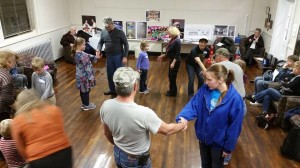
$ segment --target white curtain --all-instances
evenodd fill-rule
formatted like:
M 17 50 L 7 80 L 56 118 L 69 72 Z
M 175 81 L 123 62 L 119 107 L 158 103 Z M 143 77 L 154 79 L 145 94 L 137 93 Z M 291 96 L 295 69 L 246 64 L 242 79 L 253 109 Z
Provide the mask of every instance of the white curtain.
M 291 21 L 292 21 L 294 11 L 294 7 L 295 5 L 293 1 L 283 0 L 279 0 L 278 2 L 276 16 L 275 21 L 273 26 L 273 31 L 270 49 L 269 53 L 272 54 L 280 60 L 285 60 L 286 58 L 288 44 L 290 37 L 291 25 L 292 25 Z

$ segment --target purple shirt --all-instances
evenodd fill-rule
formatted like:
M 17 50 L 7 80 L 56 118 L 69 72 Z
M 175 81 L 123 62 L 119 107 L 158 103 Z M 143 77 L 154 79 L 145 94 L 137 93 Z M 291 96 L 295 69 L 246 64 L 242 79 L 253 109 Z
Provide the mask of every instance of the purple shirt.
M 139 55 L 136 66 L 137 69 L 141 69 L 148 70 L 149 68 L 149 62 L 148 55 L 146 51 L 141 51 L 139 54 Z

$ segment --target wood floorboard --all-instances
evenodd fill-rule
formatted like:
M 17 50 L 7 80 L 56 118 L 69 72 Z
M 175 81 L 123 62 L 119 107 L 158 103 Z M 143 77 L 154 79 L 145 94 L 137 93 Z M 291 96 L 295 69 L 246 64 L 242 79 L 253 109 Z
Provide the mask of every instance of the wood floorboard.
M 113 147 L 106 139 L 104 135 L 99 116 L 99 109 L 104 101 L 112 97 L 103 95 L 103 93 L 108 87 L 106 76 L 105 59 L 102 59 L 94 65 L 96 73 L 97 85 L 92 90 L 90 96 L 90 101 L 95 103 L 98 107 L 94 110 L 88 111 L 82 111 L 80 107 L 81 103 L 79 92 L 75 86 L 75 66 L 61 61 L 57 63 L 58 70 L 57 79 L 54 88 L 56 92 L 57 105 L 62 107 L 65 124 L 65 129 L 72 143 L 73 149 L 74 168 L 111 168 L 115 167 L 113 153 Z M 261 112 L 260 107 L 253 107 L 247 102 L 248 111 L 243 124 L 243 128 L 231 161 L 227 168 L 295 168 L 300 167 L 300 163 L 287 159 L 280 154 L 280 147 L 286 134 L 279 128 L 273 128 L 269 130 L 264 130 L 257 127 L 254 123 L 255 116 Z M 149 95 L 137 94 L 135 99 L 136 103 L 147 106 L 155 111 L 159 117 L 163 119 L 166 123 L 174 122 L 175 117 L 188 101 L 187 88 L 188 80 L 184 62 L 181 65 L 178 76 L 178 94 L 176 98 L 172 97 L 166 97 L 165 94 L 168 89 L 168 63 L 164 62 L 160 63 L 156 61 L 156 57 L 150 57 L 151 63 L 151 67 L 149 71 L 147 84 L 152 89 Z M 194 122 L 189 122 L 189 126 L 188 130 L 171 136 L 157 135 L 152 135 L 151 148 L 151 156 L 153 168 L 199 168 L 201 164 L 198 141 L 197 141 L 194 129 Z M 246 73 L 250 81 L 260 74 L 260 70 L 256 67 L 251 67 Z M 246 89 L 247 93 L 252 93 L 254 88 L 253 83 L 246 83 Z M 133 56 L 130 56 L 128 66 L 135 67 L 136 62 Z M 0 160 L 0 168 L 7 168 L 6 163 Z

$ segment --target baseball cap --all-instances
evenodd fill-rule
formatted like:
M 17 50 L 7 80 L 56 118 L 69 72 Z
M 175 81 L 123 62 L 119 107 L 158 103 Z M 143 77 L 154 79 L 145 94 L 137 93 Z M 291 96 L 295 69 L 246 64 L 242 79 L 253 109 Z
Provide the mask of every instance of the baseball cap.
M 113 81 L 117 87 L 127 87 L 132 86 L 138 79 L 139 81 L 140 76 L 138 72 L 133 70 L 131 67 L 119 67 L 115 72 L 113 76 Z
M 206 36 L 201 36 L 199 40 L 199 42 L 203 41 L 207 41 L 205 42 L 208 43 L 208 37 Z
M 110 24 L 113 24 L 113 21 L 111 17 L 104 17 L 103 22 L 105 27 L 106 27 Z
M 218 48 L 220 49 L 216 50 L 216 55 L 221 55 L 228 58 L 230 57 L 230 55 L 229 51 L 225 48 Z

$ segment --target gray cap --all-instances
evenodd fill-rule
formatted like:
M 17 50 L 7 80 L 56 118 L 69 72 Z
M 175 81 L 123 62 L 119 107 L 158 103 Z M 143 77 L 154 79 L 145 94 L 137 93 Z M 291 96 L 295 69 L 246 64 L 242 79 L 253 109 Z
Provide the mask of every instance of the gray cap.
M 113 81 L 117 87 L 127 87 L 132 86 L 138 79 L 139 81 L 140 76 L 138 72 L 133 70 L 132 68 L 128 67 L 119 67 L 115 72 L 113 76 Z
M 230 56 L 230 55 L 229 51 L 225 48 L 218 48 L 220 49 L 216 50 L 216 55 L 221 55 L 227 58 L 231 57 Z
M 113 21 L 111 17 L 104 17 L 103 21 L 104 25 L 104 26 L 108 26 L 108 24 L 113 24 Z

